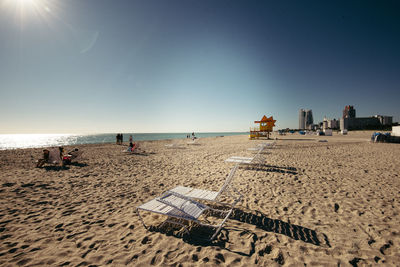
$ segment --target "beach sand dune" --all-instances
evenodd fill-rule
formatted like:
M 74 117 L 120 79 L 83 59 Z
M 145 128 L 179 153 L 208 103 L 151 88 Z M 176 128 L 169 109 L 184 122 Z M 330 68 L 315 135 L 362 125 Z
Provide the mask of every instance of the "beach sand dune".
M 188 186 L 218 191 L 233 165 L 223 161 L 230 156 L 251 156 L 255 154 L 246 149 L 264 141 L 251 141 L 245 136 L 201 138 L 196 146 L 188 146 L 185 140 L 179 140 L 185 149 L 172 149 L 164 146 L 172 141 L 150 141 L 141 143 L 146 153 L 139 155 L 122 153 L 124 147 L 113 144 L 77 146 L 85 153 L 80 161 L 64 168 L 53 166 L 35 168 L 35 160 L 41 157 L 41 149 L 27 149 L 0 151 L 0 266 L 118 266 L 122 265 L 141 266 L 215 266 L 296 266 L 305 264 L 313 266 L 357 266 L 381 264 L 395 267 L 400 261 L 400 179 L 400 150 L 397 144 L 369 143 L 370 132 L 351 132 L 346 136 L 325 137 L 290 135 L 278 136 L 277 146 L 266 157 L 265 164 L 252 169 L 240 168 L 236 174 L 233 184 L 244 196 L 214 242 L 202 240 L 211 233 L 207 229 L 193 226 L 189 236 L 182 231 L 168 226 L 158 227 L 166 218 L 143 212 L 145 222 L 152 227 L 148 230 L 143 227 L 136 213 L 136 207 L 178 185 Z

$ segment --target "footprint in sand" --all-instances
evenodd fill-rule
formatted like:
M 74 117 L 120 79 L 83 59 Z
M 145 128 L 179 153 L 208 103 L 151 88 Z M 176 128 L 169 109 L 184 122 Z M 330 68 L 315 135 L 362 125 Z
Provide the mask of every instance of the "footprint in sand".
M 215 262 L 218 264 L 221 262 L 225 263 L 225 259 L 223 255 L 220 253 L 218 253 L 215 257 Z
M 146 244 L 151 242 L 151 239 L 147 236 L 145 236 L 141 242 L 142 244 Z
M 192 260 L 196 262 L 199 260 L 198 257 L 198 255 L 197 254 L 193 254 L 192 256 Z
M 389 242 L 385 244 L 380 248 L 380 252 L 384 255 L 385 255 L 385 251 L 390 248 L 393 244 L 393 243 L 390 239 Z

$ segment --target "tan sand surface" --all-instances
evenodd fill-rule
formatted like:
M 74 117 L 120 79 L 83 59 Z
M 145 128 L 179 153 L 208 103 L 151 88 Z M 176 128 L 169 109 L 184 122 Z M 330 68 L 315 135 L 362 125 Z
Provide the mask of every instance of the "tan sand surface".
M 297 134 L 278 136 L 277 146 L 267 154 L 265 164 L 253 169 L 239 169 L 232 184 L 245 196 L 235 208 L 233 214 L 215 240 L 211 242 L 201 239 L 210 232 L 203 228 L 193 227 L 190 235 L 168 226 L 159 227 L 165 217 L 143 213 L 146 224 L 151 226 L 148 231 L 143 227 L 136 213 L 136 207 L 178 185 L 217 190 L 221 187 L 233 165 L 223 161 L 230 156 L 251 156 L 255 153 L 246 149 L 264 141 L 251 141 L 245 136 L 216 137 L 200 139 L 197 145 L 187 145 L 187 140 L 173 141 L 182 144 L 184 148 L 165 148 L 172 140 L 142 142 L 146 155 L 133 155 L 121 153 L 124 147 L 113 144 L 77 146 L 85 152 L 79 162 L 62 169 L 52 166 L 35 168 L 35 160 L 41 157 L 41 149 L 27 149 L 0 151 L 0 266 L 119 266 L 123 265 L 138 266 L 279 266 L 366 266 L 375 265 L 398 266 L 400 262 L 400 179 L 400 144 L 369 143 L 370 132 L 351 132 L 346 136 L 301 136 Z

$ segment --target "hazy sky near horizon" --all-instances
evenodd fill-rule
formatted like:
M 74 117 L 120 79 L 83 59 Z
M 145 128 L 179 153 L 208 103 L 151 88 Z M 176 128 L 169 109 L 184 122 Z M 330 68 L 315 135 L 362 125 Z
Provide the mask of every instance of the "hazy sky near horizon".
M 358 116 L 363 117 L 379 114 L 394 116 L 395 122 L 400 120 L 400 1 L 296 1 L 172 0 L 164 1 L 142 0 L 0 0 L 0 133 L 57 133 L 245 131 L 265 114 L 277 120 L 277 128 L 297 128 L 299 108 L 313 109 L 315 123 L 324 117 L 339 118 L 345 105 L 354 105 Z

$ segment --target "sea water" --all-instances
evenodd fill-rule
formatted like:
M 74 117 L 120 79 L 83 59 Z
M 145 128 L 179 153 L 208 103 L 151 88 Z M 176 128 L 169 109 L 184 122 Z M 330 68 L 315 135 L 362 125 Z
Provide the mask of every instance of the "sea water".
M 116 134 L 109 134 L 105 133 L 103 134 L 89 134 L 85 135 L 73 134 L 0 134 L 0 150 L 10 149 L 25 148 L 49 147 L 56 146 L 76 145 L 85 144 L 93 144 L 116 143 Z M 123 133 L 124 142 L 128 142 L 130 134 L 133 136 L 134 141 L 175 139 L 186 138 L 188 133 Z M 243 135 L 249 134 L 245 132 L 209 132 L 205 133 L 194 133 L 197 138 L 221 136 Z

